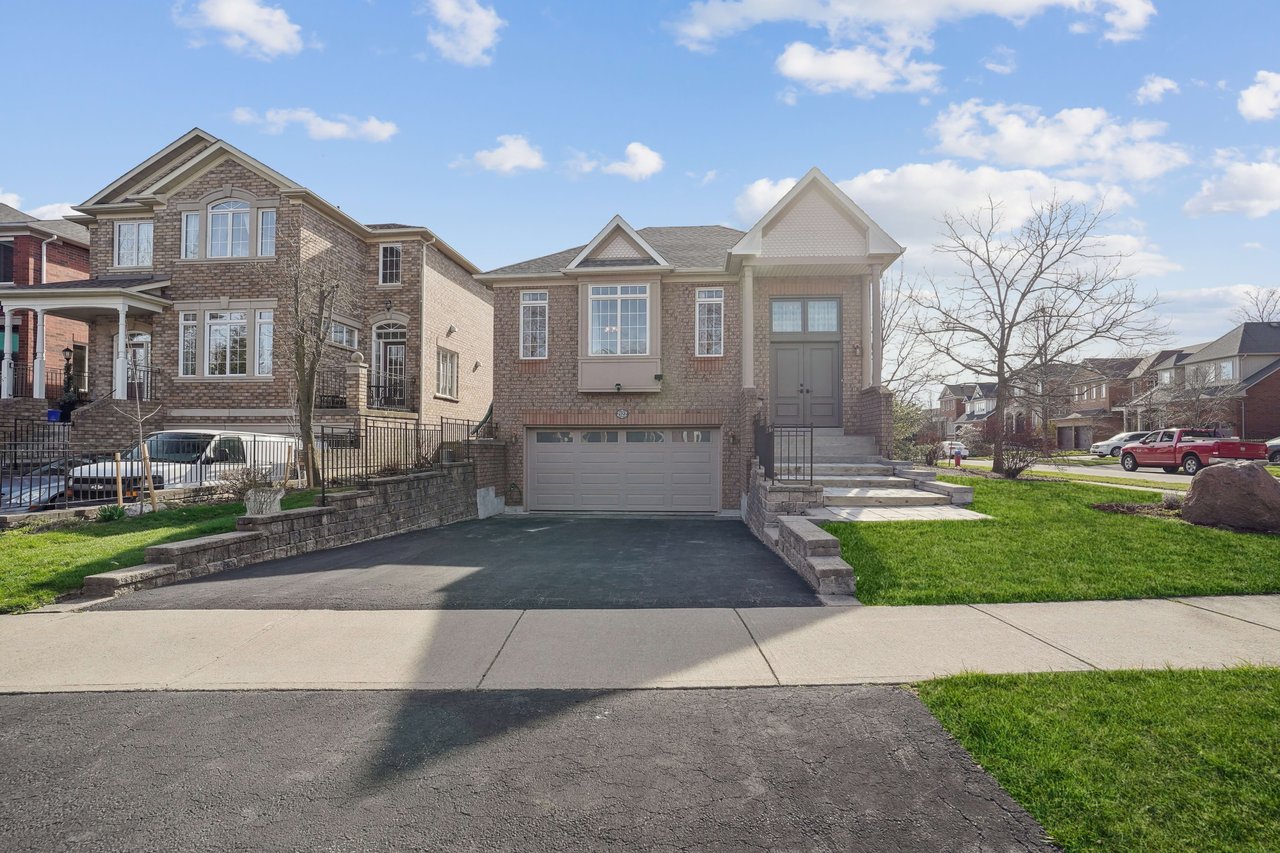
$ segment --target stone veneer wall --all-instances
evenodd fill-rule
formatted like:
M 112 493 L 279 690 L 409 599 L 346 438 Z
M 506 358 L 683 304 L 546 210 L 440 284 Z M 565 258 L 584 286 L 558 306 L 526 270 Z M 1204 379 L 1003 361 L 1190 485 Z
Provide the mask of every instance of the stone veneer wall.
M 86 577 L 84 595 L 107 596 L 174 583 L 184 579 L 225 571 L 256 563 L 449 524 L 477 517 L 475 466 L 468 461 L 434 471 L 370 480 L 366 489 L 328 494 L 323 506 L 237 519 L 237 531 L 151 547 L 146 550 L 147 564 Z

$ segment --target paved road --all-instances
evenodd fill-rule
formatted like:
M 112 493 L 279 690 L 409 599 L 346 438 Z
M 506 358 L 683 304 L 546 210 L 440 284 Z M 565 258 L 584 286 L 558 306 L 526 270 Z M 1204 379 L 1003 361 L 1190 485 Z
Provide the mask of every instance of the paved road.
M 270 562 L 120 598 L 104 607 L 117 610 L 172 609 L 495 609 L 816 606 L 820 603 L 805 582 L 751 534 L 742 522 L 728 519 L 553 517 L 531 515 L 494 517 Z
M 1184 474 L 1165 474 L 1158 468 L 1142 468 L 1135 472 L 1127 472 L 1118 465 L 1102 465 L 1092 466 L 1065 464 L 1060 465 L 1048 464 L 1032 465 L 1032 471 L 1048 474 L 1067 472 L 1080 476 L 1092 475 L 1108 478 L 1127 479 L 1176 484 L 1184 487 L 1189 486 L 1192 478 Z M 991 468 L 990 460 L 973 460 L 965 463 L 969 466 Z
M 0 848 L 7 851 L 88 850 L 650 850 L 1049 850 L 1039 826 L 954 742 L 911 694 L 901 689 L 861 687 L 651 692 L 358 692 L 92 694 L 0 697 Z

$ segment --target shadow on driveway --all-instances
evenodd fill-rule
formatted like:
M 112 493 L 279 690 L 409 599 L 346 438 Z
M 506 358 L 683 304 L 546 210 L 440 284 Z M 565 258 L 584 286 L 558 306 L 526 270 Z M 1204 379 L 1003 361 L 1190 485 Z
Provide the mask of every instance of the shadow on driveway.
M 568 517 L 531 515 L 494 517 L 269 562 L 123 597 L 99 608 L 118 610 L 177 609 L 575 609 L 819 606 L 810 588 L 739 521 L 716 519 Z

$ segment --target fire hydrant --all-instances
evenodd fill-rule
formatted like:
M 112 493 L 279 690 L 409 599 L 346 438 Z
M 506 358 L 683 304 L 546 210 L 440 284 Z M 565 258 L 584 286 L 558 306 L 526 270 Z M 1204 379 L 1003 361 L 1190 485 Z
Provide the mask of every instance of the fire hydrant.
M 954 451 L 953 456 L 954 468 L 961 468 L 961 463 L 962 455 L 959 449 Z

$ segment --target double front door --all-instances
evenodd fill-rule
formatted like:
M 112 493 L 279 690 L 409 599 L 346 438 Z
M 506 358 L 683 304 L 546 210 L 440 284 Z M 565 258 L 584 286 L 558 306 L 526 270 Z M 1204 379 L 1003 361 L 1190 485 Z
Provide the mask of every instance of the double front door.
M 771 344 L 771 382 L 774 422 L 779 425 L 800 425 L 820 427 L 837 427 L 841 425 L 840 399 L 840 342 L 780 342 L 775 340 Z

